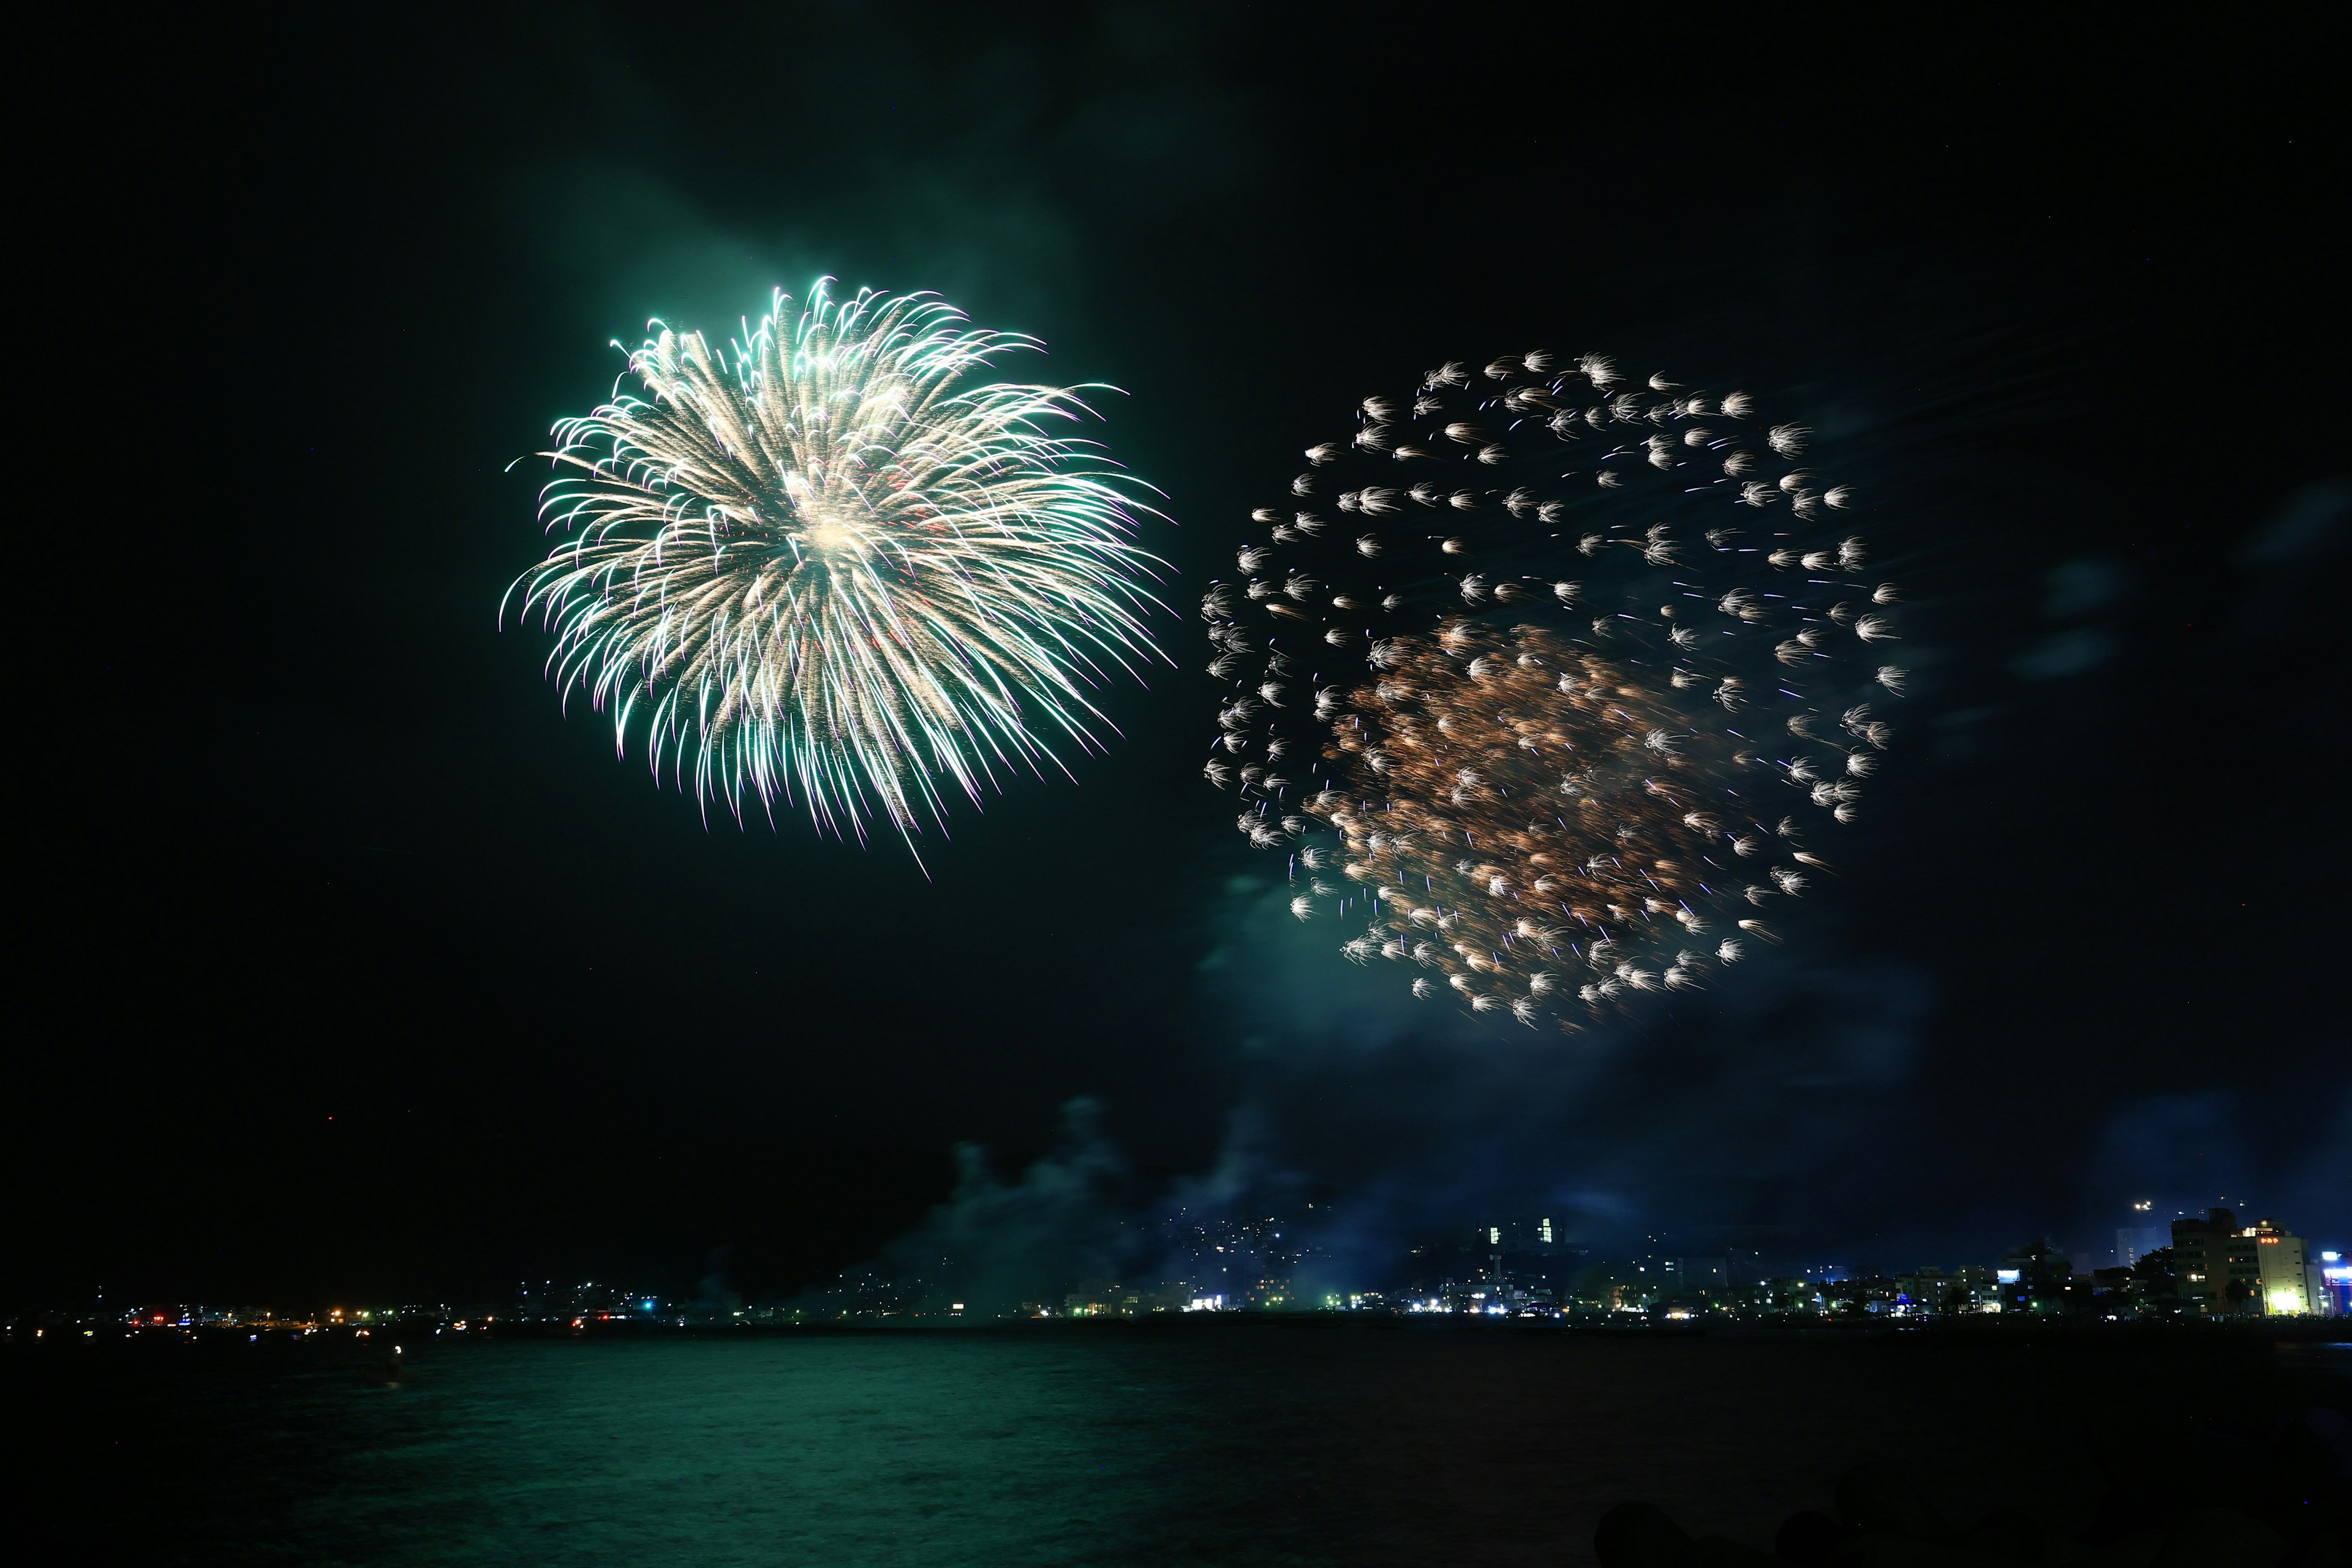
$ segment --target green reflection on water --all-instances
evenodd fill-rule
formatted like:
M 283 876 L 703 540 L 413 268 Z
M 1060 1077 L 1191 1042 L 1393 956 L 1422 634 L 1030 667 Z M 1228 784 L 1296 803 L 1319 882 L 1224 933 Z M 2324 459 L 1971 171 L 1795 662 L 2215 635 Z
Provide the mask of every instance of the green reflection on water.
M 1173 1479 L 1190 1472 L 1182 1404 L 1132 1358 L 1075 1339 L 1024 1342 L 925 1336 L 765 1342 L 523 1342 L 469 1346 L 412 1363 L 415 1379 L 402 1389 L 358 1392 L 322 1386 L 313 1395 L 347 1407 L 345 1447 L 331 1483 L 296 1509 L 293 1531 L 332 1559 L 339 1545 L 366 1541 L 370 1562 L 675 1563 L 1079 1563 L 1129 1560 L 1122 1545 L 1168 1538 Z

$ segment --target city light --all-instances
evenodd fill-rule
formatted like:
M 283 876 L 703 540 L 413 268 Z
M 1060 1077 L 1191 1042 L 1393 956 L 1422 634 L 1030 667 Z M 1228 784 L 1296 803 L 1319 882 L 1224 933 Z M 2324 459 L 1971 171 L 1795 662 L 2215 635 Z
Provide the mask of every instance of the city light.
M 63 1332 L 193 1342 L 211 1331 L 243 1331 L 247 1343 L 300 1342 L 316 1335 L 365 1344 L 373 1327 L 479 1338 L 536 1324 L 581 1334 L 649 1324 L 761 1331 L 838 1321 L 1133 1320 L 1158 1313 L 1370 1313 L 1519 1320 L 1618 1330 L 1748 1319 L 1925 1329 L 1966 1316 L 2107 1322 L 2165 1320 L 2252 1324 L 2268 1320 L 2335 1320 L 2352 1313 L 2352 1251 L 2318 1249 L 2280 1220 L 2220 1208 L 2170 1221 L 2168 1239 L 2154 1228 L 2116 1230 L 2105 1257 L 2037 1238 L 1986 1262 L 1895 1269 L 1884 1262 L 1828 1265 L 1726 1247 L 1724 1257 L 1685 1256 L 1663 1235 L 1607 1256 L 1547 1216 L 1487 1218 L 1400 1251 L 1397 1277 L 1376 1290 L 1328 1283 L 1346 1265 L 1277 1216 L 1235 1218 L 1181 1212 L 1162 1221 L 1159 1277 L 1076 1280 L 1022 1302 L 945 1299 L 956 1279 L 921 1272 L 897 1277 L 873 1265 L 846 1275 L 830 1300 L 769 1304 L 727 1300 L 674 1303 L 614 1286 L 524 1281 L 507 1306 L 334 1308 L 299 1314 L 153 1302 L 50 1322 Z M 4 1333 L 20 1342 L 46 1332 L 26 1322 Z

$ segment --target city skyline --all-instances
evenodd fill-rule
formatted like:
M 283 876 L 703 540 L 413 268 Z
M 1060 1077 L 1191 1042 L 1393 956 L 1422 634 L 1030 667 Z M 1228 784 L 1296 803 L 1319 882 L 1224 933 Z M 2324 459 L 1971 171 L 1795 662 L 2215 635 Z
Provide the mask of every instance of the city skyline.
M 2246 1226 L 2233 1211 L 2220 1206 L 2154 1227 L 2119 1230 L 2106 1264 L 2035 1238 L 1990 1261 L 1869 1268 L 1763 1250 L 1759 1236 L 1646 1238 L 1650 1246 L 1613 1252 L 1572 1237 L 1544 1215 L 1497 1218 L 1405 1250 L 1379 1276 L 1349 1281 L 1319 1278 L 1315 1247 L 1293 1220 L 1176 1215 L 1163 1221 L 1159 1258 L 1091 1279 L 1032 1279 L 1022 1302 L 968 1300 L 970 1270 L 943 1257 L 936 1278 L 863 1267 L 787 1300 L 751 1300 L 716 1279 L 685 1296 L 609 1282 L 521 1281 L 508 1297 L 464 1305 L 332 1306 L 284 1315 L 267 1309 L 144 1304 L 109 1313 L 102 1290 L 83 1313 L 54 1304 L 18 1314 L 14 1334 L 39 1319 L 117 1323 L 133 1329 L 355 1329 L 373 1319 L 446 1320 L 459 1331 L 505 1322 L 696 1327 L 891 1321 L 944 1326 L 1021 1319 L 1247 1310 L 1360 1311 L 1552 1317 L 1595 1310 L 1667 1321 L 1709 1321 L 1717 1312 L 1780 1318 L 1859 1312 L 1915 1321 L 2010 1313 L 2131 1320 L 2152 1317 L 2237 1320 L 2339 1317 L 2352 1312 L 2352 1268 L 2342 1251 L 2302 1237 L 2268 1216 Z M 1694 1244 L 1734 1242 L 1714 1256 Z M 2161 1233 L 2162 1244 L 2138 1250 L 2138 1241 Z

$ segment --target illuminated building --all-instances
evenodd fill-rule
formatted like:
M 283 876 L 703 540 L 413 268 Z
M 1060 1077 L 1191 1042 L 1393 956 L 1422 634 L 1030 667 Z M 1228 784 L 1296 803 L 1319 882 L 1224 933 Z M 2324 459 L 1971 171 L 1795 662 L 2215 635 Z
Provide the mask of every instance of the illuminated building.
M 1475 1225 L 1450 1256 L 1444 1248 L 1414 1248 L 1412 1256 L 1422 1265 L 1434 1266 L 1432 1271 L 1408 1281 L 1408 1295 L 1430 1294 L 1457 1303 L 1455 1310 L 1468 1311 L 1546 1310 L 1569 1295 L 1568 1287 L 1590 1256 L 1590 1248 L 1569 1239 L 1565 1227 L 1549 1216 L 1527 1216 Z
M 2071 1260 L 2046 1241 L 2037 1241 L 2017 1249 L 2003 1258 L 1995 1272 L 2001 1310 L 2011 1312 L 2042 1312 L 2062 1310 L 2066 1302 L 2074 1272 Z
M 1916 1270 L 1895 1277 L 1892 1310 L 1903 1316 L 1954 1315 L 2000 1310 L 2000 1300 L 1993 1270 L 1980 1266 L 1969 1266 L 1952 1270 L 1924 1265 Z
M 2259 1250 L 2252 1231 L 2240 1229 L 2233 1211 L 2216 1206 L 2203 1217 L 2174 1220 L 2172 1229 L 2176 1289 L 2196 1312 L 2207 1316 L 2259 1315 L 2262 1310 Z
M 1556 1226 L 1553 1218 L 1547 1216 L 1508 1218 L 1497 1224 L 1482 1224 L 1473 1228 L 1470 1245 L 1473 1250 L 1491 1254 L 1530 1254 L 1548 1257 L 1556 1249 L 1567 1245 L 1564 1229 Z
M 2326 1307 L 2323 1283 L 2311 1268 L 2305 1239 L 2284 1230 L 2273 1219 L 2265 1218 L 2244 1233 L 2254 1240 L 2263 1314 L 2274 1316 L 2322 1315 Z
M 2347 1264 L 2342 1254 L 2336 1251 L 2325 1251 L 2319 1254 L 2318 1272 L 2321 1278 L 2325 1314 L 2331 1316 L 2352 1316 L 2352 1265 Z

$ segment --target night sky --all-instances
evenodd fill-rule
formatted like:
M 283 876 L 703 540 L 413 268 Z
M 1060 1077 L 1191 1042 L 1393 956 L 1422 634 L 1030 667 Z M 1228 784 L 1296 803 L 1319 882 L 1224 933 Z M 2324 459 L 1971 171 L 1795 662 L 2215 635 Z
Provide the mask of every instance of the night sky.
M 1783 1226 L 1822 1258 L 1944 1262 L 2043 1233 L 2088 1250 L 2145 1197 L 2166 1211 L 2230 1197 L 2324 1239 L 2352 1241 L 2352 1057 L 2343 1018 L 2348 458 L 2341 95 L 2306 40 L 1896 30 L 1860 37 L 1683 13 L 1229 7 L 839 5 L 714 10 L 478 7 L 448 19 L 47 41 L 64 58 L 120 59 L 120 90 L 59 97 L 28 180 L 41 285 L 20 293 L 18 521 L 38 576 L 21 647 L 5 1288 L 12 1299 L 469 1299 L 541 1274 L 787 1292 L 874 1252 L 950 1192 L 956 1143 L 986 1145 L 1005 1182 L 1060 1142 L 1066 1101 L 1093 1096 L 1133 1203 L 1336 1200 L 1365 1256 L 1455 1221 L 1560 1209 L 1599 1240 L 1729 1224 Z M 1811 423 L 1910 598 L 1904 733 L 1811 924 L 1750 981 L 1583 1047 L 1411 1002 L 1279 918 L 1280 864 L 1249 851 L 1199 772 L 1217 700 L 1192 605 L 1313 442 L 1435 363 L 1536 348 L 1602 352 Z M 699 810 L 543 680 L 544 635 L 495 619 L 501 593 L 544 547 L 532 514 L 549 424 L 603 398 L 649 315 L 716 331 L 815 279 L 944 293 L 983 324 L 1045 339 L 1045 377 L 1109 384 L 1103 438 L 1166 494 L 1170 670 L 1101 699 L 1125 737 L 1053 784 L 1021 781 L 911 858 Z

